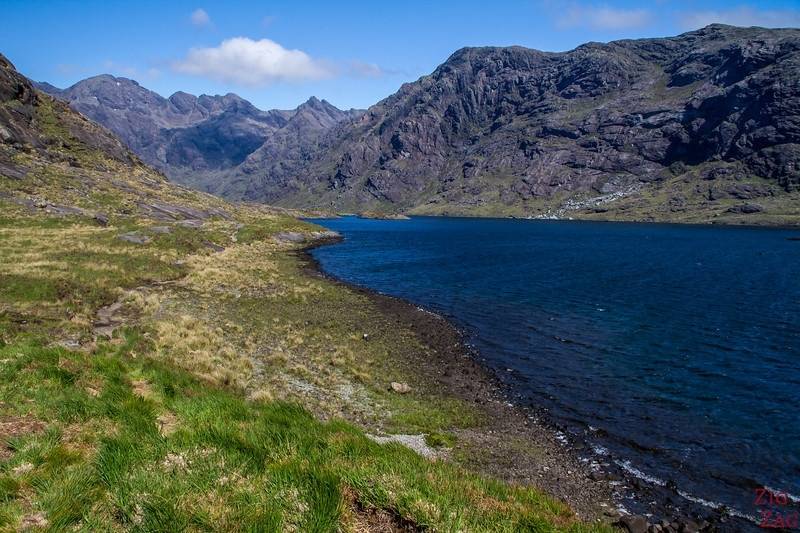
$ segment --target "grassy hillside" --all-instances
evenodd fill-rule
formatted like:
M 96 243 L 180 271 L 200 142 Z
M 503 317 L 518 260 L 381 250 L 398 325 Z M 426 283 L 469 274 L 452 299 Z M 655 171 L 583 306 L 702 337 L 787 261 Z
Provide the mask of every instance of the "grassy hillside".
M 524 218 L 549 218 L 610 221 L 750 225 L 800 225 L 800 191 L 786 192 L 769 180 L 757 177 L 737 178 L 724 176 L 711 180 L 703 180 L 700 175 L 707 169 L 701 165 L 687 169 L 685 174 L 649 184 L 647 187 L 633 187 L 624 191 L 606 194 L 596 192 L 566 193 L 555 194 L 552 198 L 533 198 L 520 205 L 504 205 L 500 193 L 491 190 L 464 199 L 464 203 L 452 202 L 432 203 L 409 210 L 408 214 L 425 215 L 477 216 L 510 216 Z M 496 178 L 495 183 L 508 182 L 510 178 Z
M 409 354 L 426 357 L 432 348 L 413 329 L 379 308 L 367 295 L 309 274 L 297 249 L 325 234 L 285 212 L 261 206 L 238 206 L 170 184 L 129 154 L 106 132 L 31 88 L 3 61 L 0 82 L 0 125 L 5 133 L 0 150 L 0 530 L 110 530 L 172 531 L 195 530 L 303 531 L 581 531 L 603 529 L 580 522 L 567 506 L 529 487 L 514 486 L 471 473 L 453 462 L 431 459 L 397 443 L 379 444 L 367 433 L 410 433 L 427 435 L 421 451 L 439 458 L 443 446 L 454 446 L 459 428 L 483 428 L 485 415 L 473 405 L 443 393 L 433 377 L 419 376 L 405 358 Z M 391 381 L 413 383 L 407 395 L 386 390 Z

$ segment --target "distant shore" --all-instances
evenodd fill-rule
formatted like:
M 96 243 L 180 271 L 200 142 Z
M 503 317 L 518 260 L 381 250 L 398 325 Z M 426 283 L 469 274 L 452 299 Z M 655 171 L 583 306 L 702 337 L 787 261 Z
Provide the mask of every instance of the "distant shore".
M 692 220 L 670 219 L 625 218 L 612 218 L 583 213 L 577 213 L 573 217 L 551 217 L 526 216 L 514 214 L 490 213 L 435 212 L 427 213 L 402 212 L 390 213 L 367 211 L 369 212 L 341 212 L 309 211 L 303 219 L 333 219 L 345 217 L 355 217 L 369 219 L 394 220 L 408 220 L 415 217 L 426 217 L 492 219 L 507 219 L 550 222 L 588 222 L 618 224 L 648 224 L 711 227 L 724 227 L 798 230 L 797 240 L 800 240 L 800 218 L 796 218 L 789 221 L 758 217 L 750 218 L 729 218 Z

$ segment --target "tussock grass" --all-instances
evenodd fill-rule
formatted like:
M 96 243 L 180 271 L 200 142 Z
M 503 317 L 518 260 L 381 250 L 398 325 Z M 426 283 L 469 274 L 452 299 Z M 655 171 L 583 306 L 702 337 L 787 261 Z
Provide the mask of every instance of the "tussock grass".
M 388 509 L 419 525 L 445 531 L 583 530 L 565 506 L 528 489 L 513 487 L 465 473 L 447 463 L 431 462 L 398 445 L 381 446 L 367 439 L 359 429 L 342 421 L 320 422 L 297 404 L 281 402 L 251 402 L 229 389 L 212 387 L 188 373 L 151 358 L 131 357 L 148 342 L 137 330 L 127 330 L 122 344 L 102 343 L 92 355 L 47 347 L 34 338 L 0 347 L 0 358 L 14 361 L 3 366 L 0 394 L 5 410 L 25 411 L 47 426 L 43 432 L 17 437 L 11 443 L 14 455 L 0 464 L 0 527 L 13 530 L 27 516 L 41 512 L 50 528 L 129 529 L 172 531 L 191 529 L 285 531 L 347 531 L 355 522 L 352 494 L 362 507 Z M 160 430 L 165 412 L 176 426 L 167 434 Z M 102 383 L 98 395 L 88 394 L 84 382 Z M 148 394 L 141 395 L 141 382 L 147 383 Z
M 480 425 L 480 415 L 457 400 L 438 396 L 418 380 L 412 393 L 400 396 L 386 391 L 387 382 L 410 380 L 414 372 L 397 365 L 399 353 L 428 350 L 415 335 L 379 312 L 369 298 L 322 279 L 307 276 L 287 245 L 275 244 L 269 237 L 279 229 L 308 230 L 312 227 L 282 215 L 244 207 L 236 214 L 247 223 L 209 221 L 199 229 L 175 228 L 170 234 L 154 234 L 146 246 L 123 242 L 117 236 L 130 230 L 145 234 L 153 222 L 127 218 L 104 229 L 87 217 L 52 218 L 30 213 L 0 218 L 0 482 L 0 531 L 23 529 L 145 530 L 362 531 L 371 526 L 365 516 L 379 511 L 385 519 L 439 531 L 581 531 L 594 529 L 577 521 L 567 507 L 530 488 L 516 487 L 471 474 L 452 464 L 431 461 L 398 444 L 378 445 L 344 417 L 371 428 L 427 434 L 431 445 L 452 446 L 451 428 Z M 121 326 L 110 339 L 95 338 L 92 329 L 99 308 L 119 301 Z M 205 242 L 224 243 L 226 251 L 215 253 Z M 58 345 L 65 340 L 79 341 L 69 350 Z
M 244 389 L 250 380 L 252 365 L 250 360 L 241 349 L 231 344 L 224 336 L 221 328 L 215 328 L 195 317 L 183 314 L 174 321 L 158 321 L 155 325 L 156 330 L 155 355 L 169 361 L 179 367 L 187 369 L 209 382 Z

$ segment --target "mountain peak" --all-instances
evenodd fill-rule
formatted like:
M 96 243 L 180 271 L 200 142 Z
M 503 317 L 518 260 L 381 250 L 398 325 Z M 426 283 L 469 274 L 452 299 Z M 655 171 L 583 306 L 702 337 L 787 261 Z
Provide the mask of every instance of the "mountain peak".
M 32 81 L 33 86 L 37 89 L 53 96 L 57 96 L 64 91 L 63 90 L 47 82 L 40 82 Z
M 328 102 L 324 99 L 320 99 L 315 96 L 311 96 L 304 103 L 300 104 L 297 109 L 304 108 L 310 108 L 320 110 L 326 110 L 332 108 L 337 110 L 339 109 Z
M 92 84 L 110 82 L 119 85 L 128 85 L 137 87 L 141 87 L 136 81 L 129 78 L 121 77 L 116 77 L 110 74 L 99 74 L 101 75 L 94 76 L 81 81 L 76 84 Z
M 295 115 L 306 113 L 311 113 L 317 116 L 330 116 L 335 121 L 339 120 L 339 116 L 344 112 L 324 99 L 321 100 L 315 96 L 311 96 L 308 100 L 298 106 L 295 111 Z

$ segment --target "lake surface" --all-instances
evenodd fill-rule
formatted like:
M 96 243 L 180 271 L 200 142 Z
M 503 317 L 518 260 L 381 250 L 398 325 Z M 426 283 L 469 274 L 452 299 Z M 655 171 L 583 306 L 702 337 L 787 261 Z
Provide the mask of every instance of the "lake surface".
M 408 300 L 453 319 L 487 363 L 508 384 L 519 401 L 547 409 L 549 414 L 603 458 L 659 485 L 674 480 L 683 496 L 724 504 L 746 515 L 759 516 L 753 493 L 761 485 L 800 496 L 800 240 L 800 230 L 639 224 L 416 217 L 405 222 L 348 218 L 315 221 L 344 235 L 345 242 L 313 250 L 324 270 L 341 279 Z

